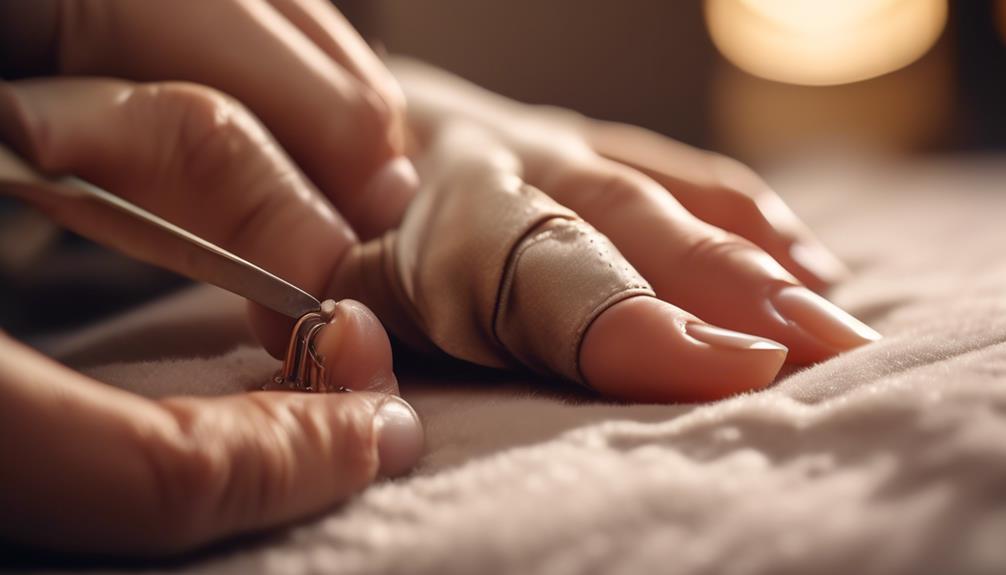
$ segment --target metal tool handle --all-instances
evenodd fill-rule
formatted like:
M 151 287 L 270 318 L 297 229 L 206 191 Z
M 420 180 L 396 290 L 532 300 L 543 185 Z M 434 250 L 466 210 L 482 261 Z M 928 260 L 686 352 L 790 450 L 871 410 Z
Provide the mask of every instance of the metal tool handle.
M 40 173 L 0 143 L 0 191 L 17 197 L 37 207 L 63 225 L 106 246 L 135 258 L 217 286 L 247 298 L 294 319 L 320 309 L 320 302 L 309 294 L 265 270 L 202 238 L 191 233 L 136 205 L 80 179 L 72 177 L 50 177 Z

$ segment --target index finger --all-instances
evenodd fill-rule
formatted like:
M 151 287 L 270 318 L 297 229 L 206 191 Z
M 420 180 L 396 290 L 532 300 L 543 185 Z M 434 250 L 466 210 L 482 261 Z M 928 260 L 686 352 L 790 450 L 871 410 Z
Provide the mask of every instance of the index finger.
M 0 83 L 0 137 L 43 171 L 75 174 L 104 187 L 151 212 L 258 265 L 317 296 L 327 281 L 328 270 L 346 257 L 357 240 L 353 232 L 290 163 L 262 127 L 233 100 L 203 87 L 177 83 L 136 85 L 125 81 L 86 79 L 51 79 Z M 190 275 L 193 263 L 185 250 L 174 249 L 133 220 L 86 205 L 46 201 L 47 195 L 27 192 L 23 196 L 75 231 L 133 256 Z M 257 334 L 266 348 L 279 357 L 288 343 L 290 319 L 256 306 L 252 315 Z M 370 352 L 346 350 L 344 356 L 361 358 Z M 354 325 L 349 318 L 340 325 Z
M 393 225 L 410 198 L 415 175 L 398 163 L 391 171 L 397 185 L 380 187 L 395 191 L 379 198 L 364 197 L 365 184 L 388 163 L 402 154 L 403 99 L 391 87 L 394 81 L 373 72 L 381 63 L 369 52 L 348 25 L 324 36 L 328 50 L 324 50 L 266 0 L 225 0 L 210 2 L 135 2 L 127 0 L 106 0 L 96 6 L 69 2 L 62 4 L 62 20 L 69 23 L 61 41 L 61 72 L 73 74 L 105 74 L 140 80 L 187 80 L 216 88 L 238 99 L 259 118 L 304 171 L 364 238 Z M 293 2 L 276 2 L 287 13 L 295 13 Z M 299 10 L 297 19 L 305 24 L 314 14 Z M 313 26 L 317 38 L 326 21 Z

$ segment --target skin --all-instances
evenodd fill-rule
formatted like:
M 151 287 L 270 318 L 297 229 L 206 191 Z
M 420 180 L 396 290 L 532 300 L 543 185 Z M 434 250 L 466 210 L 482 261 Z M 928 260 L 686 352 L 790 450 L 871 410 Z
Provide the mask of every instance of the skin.
M 0 3 L 4 75 L 47 75 L 0 84 L 0 140 L 45 171 L 76 173 L 319 294 L 331 266 L 359 239 L 349 220 L 361 230 L 391 226 L 413 191 L 399 180 L 382 178 L 382 211 L 367 210 L 366 180 L 401 153 L 402 97 L 393 79 L 341 16 L 323 1 L 148 2 L 115 1 Z M 410 407 L 393 409 L 398 425 L 389 426 L 378 414 L 398 398 L 387 336 L 377 318 L 361 304 L 342 301 L 316 343 L 336 384 L 359 392 L 324 396 L 265 391 L 212 399 L 181 397 L 154 402 L 113 389 L 53 362 L 0 333 L 0 457 L 0 538 L 28 545 L 69 551 L 122 555 L 169 555 L 228 536 L 262 529 L 316 513 L 346 499 L 379 476 L 405 472 L 421 454 L 422 431 Z M 78 214 L 53 214 L 61 223 L 126 252 L 143 240 L 131 229 Z M 288 338 L 290 322 L 253 306 L 251 314 L 263 340 L 279 355 Z M 276 69 L 274 74 L 249 73 L 236 67 L 235 58 Z M 164 252 L 157 263 L 184 273 L 185 262 Z M 189 82 L 134 82 L 168 77 Z
M 57 364 L 7 337 L 0 336 L 0 454 L 6 463 L 0 473 L 0 506 L 4 514 L 0 535 L 7 540 L 66 551 L 131 555 L 166 555 L 184 551 L 228 535 L 263 529 L 318 512 L 363 488 L 375 478 L 380 467 L 373 415 L 389 396 L 373 392 L 327 395 L 310 395 L 288 392 L 259 392 L 209 399 L 179 397 L 155 402 L 104 385 Z M 382 371 L 383 365 L 362 367 Z
M 3 27 L 4 76 L 29 75 L 109 76 L 137 81 L 177 80 L 199 84 L 227 94 L 246 105 L 305 173 L 335 205 L 357 232 L 367 237 L 395 223 L 411 195 L 405 189 L 381 210 L 367 210 L 366 196 L 359 193 L 366 181 L 385 163 L 402 153 L 404 128 L 404 98 L 394 78 L 345 19 L 323 0 L 224 0 L 207 3 L 200 0 L 162 1 L 138 3 L 127 0 L 42 0 L 28 3 L 4 0 L 0 4 Z
M 432 167 L 420 161 L 420 172 L 448 170 L 455 159 L 482 153 L 483 168 L 536 187 L 571 209 L 611 239 L 626 259 L 653 285 L 657 298 L 636 297 L 612 306 L 592 323 L 580 348 L 581 370 L 591 386 L 609 396 L 634 401 L 706 401 L 769 385 L 787 357 L 796 364 L 819 361 L 879 338 L 878 334 L 802 285 L 801 277 L 820 290 L 843 275 L 844 269 L 758 176 L 736 161 L 689 147 L 639 128 L 593 121 L 564 110 L 520 105 L 419 63 L 401 59 L 391 64 L 409 100 L 410 121 L 419 150 L 441 149 Z M 706 322 L 757 337 L 699 337 L 702 331 L 689 332 L 688 326 Z M 796 247 L 817 257 L 798 260 L 791 255 Z
M 339 15 L 321 0 L 221 0 L 217 2 L 41 1 L 18 5 L 15 30 L 3 31 L 7 67 L 23 75 L 48 75 L 0 85 L 0 139 L 44 171 L 76 173 L 321 296 L 338 269 L 353 269 L 354 245 L 397 224 L 415 189 L 407 177 L 382 177 L 381 168 L 404 152 L 405 133 L 416 134 L 410 154 L 426 173 L 454 177 L 458 167 L 450 158 L 474 153 L 487 173 L 521 178 L 574 210 L 613 240 L 627 260 L 654 285 L 658 298 L 635 297 L 610 308 L 591 325 L 580 349 L 581 367 L 590 384 L 608 397 L 649 401 L 707 400 L 769 385 L 787 355 L 785 345 L 798 361 L 815 361 L 867 342 L 803 309 L 802 321 L 779 319 L 772 297 L 781 286 L 827 285 L 837 276 L 788 256 L 794 244 L 822 249 L 758 178 L 735 163 L 633 128 L 596 123 L 564 112 L 519 106 L 468 88 L 427 69 L 400 62 L 391 75 Z M 343 302 L 316 342 L 337 382 L 360 393 L 324 396 L 258 392 L 215 399 L 177 398 L 154 402 L 105 387 L 4 337 L 0 343 L 0 460 L 20 464 L 0 466 L 1 537 L 36 546 L 113 554 L 172 554 L 234 534 L 263 529 L 326 509 L 370 483 L 385 466 L 376 412 L 397 393 L 387 336 L 377 318 L 358 303 Z M 53 212 L 53 216 L 72 228 L 127 252 L 137 239 L 130 230 L 91 218 Z M 262 344 L 276 356 L 283 354 L 291 323 L 252 305 L 250 317 Z M 462 141 L 448 142 L 443 160 L 430 161 L 432 144 L 458 125 L 483 132 L 495 145 L 474 151 Z M 706 321 L 752 333 L 711 337 L 689 327 Z M 389 469 L 404 471 L 419 455 L 411 446 L 400 455 Z M 158 263 L 184 272 L 185 263 L 165 252 Z M 11 12 L 14 2 L 0 2 L 0 10 Z

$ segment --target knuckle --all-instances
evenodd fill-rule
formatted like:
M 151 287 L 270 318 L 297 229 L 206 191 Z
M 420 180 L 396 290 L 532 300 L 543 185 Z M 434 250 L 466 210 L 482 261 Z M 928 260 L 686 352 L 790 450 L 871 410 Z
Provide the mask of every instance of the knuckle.
M 294 436 L 302 432 L 306 416 L 290 408 L 288 403 L 268 400 L 258 393 L 247 396 L 249 409 L 242 414 L 243 421 L 250 422 L 255 431 L 251 437 L 237 437 L 231 444 L 232 448 L 230 456 L 237 472 L 227 484 L 227 499 L 221 507 L 233 520 L 243 524 L 257 524 L 263 521 L 287 495 L 293 491 L 299 462 L 298 449 L 301 438 Z
M 177 422 L 176 432 L 155 443 L 150 458 L 158 504 L 159 541 L 173 549 L 185 549 L 236 529 L 261 525 L 292 490 L 298 463 L 296 439 L 289 436 L 297 426 L 290 424 L 291 413 L 281 403 L 266 401 L 252 394 L 239 415 L 225 410 L 212 410 L 191 399 L 173 399 L 162 402 Z
M 686 269 L 691 266 L 699 267 L 710 262 L 720 262 L 734 258 L 738 254 L 757 252 L 757 248 L 749 241 L 735 234 L 719 230 L 701 237 L 694 241 L 682 258 L 683 263 Z
M 716 200 L 717 217 L 725 227 L 740 228 L 766 221 L 765 205 L 773 200 L 775 195 L 763 180 L 750 168 L 737 160 L 717 154 L 711 154 L 710 163 L 715 177 L 714 182 L 707 187 L 707 192 Z
M 169 400 L 162 403 L 176 423 L 171 430 L 143 438 L 141 449 L 150 474 L 153 488 L 151 520 L 144 525 L 155 531 L 145 538 L 156 543 L 157 547 L 168 550 L 183 550 L 199 544 L 210 536 L 216 524 L 214 514 L 225 491 L 227 479 L 230 474 L 229 462 L 224 452 L 208 433 L 209 422 L 206 412 L 189 400 Z
M 724 188 L 722 191 L 725 203 L 725 206 L 729 213 L 730 219 L 734 221 L 749 221 L 762 218 L 762 214 L 758 198 L 751 193 L 738 190 L 734 188 Z
M 344 492 L 355 491 L 365 486 L 376 476 L 379 463 L 376 445 L 377 438 L 373 422 L 373 409 L 368 406 L 357 405 L 354 401 L 344 401 L 334 404 L 328 415 L 323 432 L 329 436 L 324 453 L 333 468 L 329 471 L 338 478 Z M 318 434 L 318 430 L 311 429 L 312 434 Z M 355 401 L 370 401 L 360 399 Z
M 328 402 L 331 408 L 318 410 L 317 398 L 296 396 L 283 400 L 249 393 L 239 411 L 211 408 L 202 400 L 183 398 L 161 400 L 161 404 L 170 416 L 173 425 L 151 430 L 137 430 L 137 445 L 151 486 L 143 509 L 136 510 L 135 531 L 129 534 L 140 550 L 156 553 L 171 553 L 189 550 L 220 536 L 240 530 L 268 525 L 284 514 L 283 508 L 306 476 L 325 477 L 315 483 L 332 489 L 331 499 L 341 499 L 367 485 L 376 475 L 378 464 L 372 409 L 353 403 L 370 399 L 346 397 L 346 401 Z
M 771 193 L 767 185 L 756 172 L 745 164 L 735 159 L 711 152 L 710 162 L 716 178 L 716 188 L 733 202 L 742 205 L 754 203 L 755 208 L 760 200 Z
M 786 237 L 792 233 L 793 225 L 793 218 L 789 209 L 778 195 L 765 185 L 756 186 L 719 188 L 714 192 L 719 194 L 717 224 L 732 230 L 746 230 L 745 235 L 753 238 L 759 238 L 763 243 L 767 238 Z
M 599 214 L 604 214 L 635 203 L 645 196 L 645 185 L 640 178 L 629 174 L 619 172 L 611 175 L 599 181 L 596 185 L 587 187 L 583 192 L 587 197 L 583 198 L 585 205 L 589 206 L 589 211 Z
M 167 122 L 165 130 L 174 143 L 171 159 L 176 172 L 196 182 L 212 182 L 231 175 L 246 162 L 259 143 L 269 142 L 248 112 L 235 100 L 223 93 L 205 86 L 180 82 L 170 82 L 143 85 L 137 88 L 134 98 Z
M 283 157 L 266 131 L 240 103 L 222 92 L 196 84 L 173 82 L 145 85 L 137 96 L 142 103 L 171 124 L 164 129 L 173 145 L 165 162 L 169 181 L 183 182 L 182 191 L 193 195 L 190 201 L 208 210 L 228 216 L 206 224 L 208 229 L 193 229 L 232 250 L 244 248 L 259 241 L 261 226 L 282 207 L 289 207 L 284 194 L 270 192 L 302 182 L 292 164 L 282 161 Z
M 244 413 L 245 420 L 253 420 L 257 435 L 256 441 L 246 443 L 244 450 L 233 455 L 240 467 L 254 467 L 254 473 L 245 473 L 245 481 L 228 486 L 229 496 L 233 501 L 234 510 L 243 522 L 257 522 L 269 515 L 276 505 L 297 488 L 298 477 L 317 474 L 327 478 L 326 484 L 333 490 L 331 495 L 340 498 L 368 484 L 376 474 L 378 464 L 372 406 L 360 404 L 372 401 L 360 393 L 339 397 L 339 401 L 321 401 L 311 396 L 291 396 L 281 400 L 260 394 L 248 395 L 251 411 Z
M 319 131 L 311 149 L 324 151 L 324 161 L 312 160 L 306 166 L 308 173 L 318 178 L 323 188 L 333 195 L 338 209 L 354 209 L 348 205 L 359 199 L 358 192 L 363 189 L 371 176 L 387 162 L 404 151 L 404 121 L 401 111 L 375 91 L 366 87 L 360 87 L 342 103 L 337 112 L 322 113 L 319 121 L 327 127 Z
M 198 84 L 183 82 L 154 82 L 135 86 L 133 97 L 142 99 L 158 107 L 174 109 L 184 114 L 190 114 L 196 117 L 202 116 L 208 119 L 217 114 L 219 110 L 231 104 L 231 100 L 224 94 L 212 88 Z

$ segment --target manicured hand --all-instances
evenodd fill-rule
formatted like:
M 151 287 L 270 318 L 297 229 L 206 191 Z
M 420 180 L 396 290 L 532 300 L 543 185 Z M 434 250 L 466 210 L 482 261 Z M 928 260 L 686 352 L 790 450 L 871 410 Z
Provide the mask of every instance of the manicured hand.
M 391 67 L 406 92 L 417 145 L 415 153 L 424 187 L 418 198 L 446 187 L 496 186 L 502 194 L 528 193 L 524 186 L 531 186 L 576 214 L 609 238 L 620 253 L 608 257 L 609 262 L 583 261 L 602 273 L 607 265 L 632 265 L 654 288 L 656 297 L 632 297 L 610 307 L 592 322 L 579 348 L 579 368 L 587 384 L 607 395 L 632 400 L 667 401 L 712 399 L 769 385 L 786 358 L 795 363 L 817 362 L 877 339 L 880 335 L 808 288 L 821 289 L 842 276 L 845 268 L 804 227 L 782 201 L 751 171 L 733 160 L 691 148 L 638 128 L 597 122 L 557 109 L 526 106 L 496 96 L 426 66 L 408 61 L 395 61 Z M 440 346 L 460 338 L 455 333 L 443 338 L 423 314 L 434 284 L 409 286 L 419 325 Z M 556 290 L 564 290 L 563 262 L 559 253 L 546 268 Z M 456 278 L 460 281 L 482 274 L 477 260 Z M 411 207 L 404 224 L 426 216 L 411 213 L 433 207 Z M 536 308 L 541 314 L 564 304 L 558 299 Z M 409 259 L 399 253 L 398 270 L 409 268 Z M 436 205 L 451 205 L 450 196 L 437 196 Z M 460 246 L 476 238 L 460 235 L 455 240 Z M 401 281 L 407 286 L 417 281 L 408 277 Z

